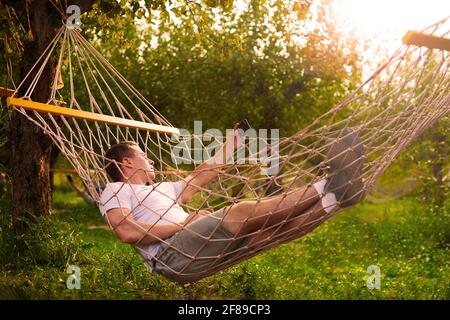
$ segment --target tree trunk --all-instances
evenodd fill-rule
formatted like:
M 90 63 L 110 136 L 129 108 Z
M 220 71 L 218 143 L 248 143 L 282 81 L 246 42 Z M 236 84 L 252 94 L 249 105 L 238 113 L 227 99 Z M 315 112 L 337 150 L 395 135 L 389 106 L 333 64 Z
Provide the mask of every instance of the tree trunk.
M 33 219 L 38 216 L 49 213 L 51 206 L 50 164 L 52 148 L 51 140 L 45 135 L 41 129 L 17 112 L 13 113 L 10 126 L 11 158 L 12 198 L 12 210 L 13 220 L 17 231 L 21 233 L 26 231 L 26 226 L 20 218 Z M 49 1 L 43 0 L 31 1 L 29 10 L 30 18 L 30 24 L 35 40 L 25 42 L 23 57 L 21 64 L 21 75 L 23 79 L 56 34 L 58 19 L 57 13 Z M 50 93 L 51 78 L 55 67 L 55 59 L 50 59 L 31 97 L 33 101 L 44 102 L 48 100 Z M 24 84 L 22 88 L 28 88 L 29 82 Z M 30 80 L 34 77 L 32 73 Z

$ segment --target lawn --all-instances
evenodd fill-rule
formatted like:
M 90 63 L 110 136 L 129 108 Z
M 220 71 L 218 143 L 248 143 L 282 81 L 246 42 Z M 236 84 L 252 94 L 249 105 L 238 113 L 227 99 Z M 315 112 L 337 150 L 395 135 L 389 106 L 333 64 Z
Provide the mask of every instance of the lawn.
M 54 211 L 49 218 L 33 228 L 35 236 L 25 235 L 21 241 L 25 243 L 20 250 L 9 231 L 4 218 L 3 225 L 0 276 L 0 299 L 24 298 L 29 299 L 207 299 L 450 299 L 450 230 L 449 211 L 444 209 L 433 214 L 412 198 L 406 198 L 379 203 L 364 203 L 342 212 L 306 237 L 281 246 L 195 284 L 179 285 L 149 273 L 136 252 L 127 245 L 121 244 L 107 228 L 98 211 L 90 207 L 74 194 L 66 189 L 59 189 L 54 194 Z M 69 290 L 66 286 L 68 265 L 78 265 L 81 272 L 81 290 Z M 367 289 L 368 267 L 379 266 L 381 273 L 380 289 Z

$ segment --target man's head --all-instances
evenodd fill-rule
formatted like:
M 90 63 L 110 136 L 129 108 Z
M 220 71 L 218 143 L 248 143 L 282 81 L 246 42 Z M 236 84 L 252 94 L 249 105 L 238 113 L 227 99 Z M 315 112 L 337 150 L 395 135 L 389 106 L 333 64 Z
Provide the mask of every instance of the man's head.
M 128 183 L 145 184 L 155 178 L 155 175 L 153 166 L 154 162 L 148 159 L 145 153 L 141 149 L 137 143 L 129 141 L 125 141 L 112 146 L 105 154 L 106 161 L 106 172 L 112 180 L 114 182 L 124 181 L 126 178 Z

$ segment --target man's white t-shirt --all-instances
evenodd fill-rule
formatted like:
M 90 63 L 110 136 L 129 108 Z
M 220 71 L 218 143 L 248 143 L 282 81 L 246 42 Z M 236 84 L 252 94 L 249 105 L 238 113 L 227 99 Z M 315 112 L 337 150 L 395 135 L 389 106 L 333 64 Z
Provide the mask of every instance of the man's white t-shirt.
M 115 208 L 126 208 L 131 210 L 134 220 L 151 225 L 164 225 L 183 222 L 188 215 L 179 204 L 179 198 L 182 191 L 183 181 L 177 182 L 164 182 L 147 185 L 132 184 L 121 182 L 116 182 L 107 184 L 101 195 L 99 210 L 104 216 L 108 210 Z M 139 245 L 135 246 L 143 257 L 150 260 L 154 257 L 160 248 L 160 243 L 146 245 Z

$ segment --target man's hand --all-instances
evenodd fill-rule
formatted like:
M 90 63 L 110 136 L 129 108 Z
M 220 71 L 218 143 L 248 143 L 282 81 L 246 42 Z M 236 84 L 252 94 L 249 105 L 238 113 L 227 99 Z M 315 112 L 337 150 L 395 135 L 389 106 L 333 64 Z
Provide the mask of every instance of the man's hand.
M 233 130 L 227 132 L 225 142 L 212 158 L 211 158 L 200 165 L 186 178 L 184 180 L 186 184 L 181 195 L 180 202 L 183 204 L 188 202 L 190 198 L 204 186 L 217 176 L 220 168 L 227 164 L 228 160 L 232 157 L 235 151 L 242 145 L 243 140 L 243 135 L 240 135 L 238 128 L 240 123 L 235 123 Z

